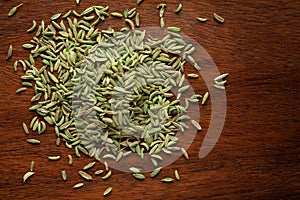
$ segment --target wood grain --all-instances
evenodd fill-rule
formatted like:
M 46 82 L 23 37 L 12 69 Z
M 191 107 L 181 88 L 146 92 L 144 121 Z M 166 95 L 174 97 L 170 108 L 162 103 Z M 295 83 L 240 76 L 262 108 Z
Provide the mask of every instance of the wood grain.
M 18 5 L 21 1 L 0 0 L 0 69 L 0 135 L 0 199 L 103 199 L 102 192 L 109 186 L 113 186 L 113 192 L 105 199 L 300 199 L 300 148 L 299 122 L 300 114 L 299 98 L 300 90 L 300 38 L 300 2 L 296 0 L 284 0 L 272 1 L 264 0 L 244 1 L 236 0 L 218 1 L 198 0 L 182 1 L 183 9 L 179 15 L 173 14 L 179 1 L 167 0 L 165 19 L 167 26 L 180 26 L 182 31 L 202 45 L 212 57 L 222 73 L 229 72 L 227 91 L 227 113 L 226 122 L 221 137 L 212 152 L 202 160 L 198 158 L 199 148 L 207 130 L 210 118 L 210 105 L 201 109 L 201 123 L 204 129 L 196 138 L 188 151 L 191 158 L 187 161 L 182 157 L 163 170 L 155 180 L 148 178 L 144 181 L 137 181 L 128 174 L 114 170 L 111 179 L 104 181 L 99 178 L 85 184 L 84 188 L 75 190 L 71 187 L 81 180 L 77 172 L 92 159 L 84 157 L 76 158 L 73 166 L 67 166 L 67 155 L 74 153 L 63 145 L 55 148 L 55 135 L 50 127 L 43 136 L 37 136 L 43 145 L 33 146 L 26 143 L 26 137 L 22 130 L 22 122 L 28 122 L 34 114 L 29 112 L 31 91 L 16 96 L 15 92 L 21 85 L 20 76 L 22 72 L 14 73 L 12 67 L 14 59 L 27 59 L 28 54 L 20 45 L 29 41 L 33 34 L 26 34 L 26 30 L 30 27 L 33 19 L 49 23 L 49 18 L 55 13 L 75 9 L 81 11 L 92 4 L 111 5 L 111 11 L 119 11 L 136 6 L 135 1 L 82 0 L 81 6 L 76 6 L 74 1 L 39 1 L 27 0 L 12 19 L 7 17 L 7 13 L 13 6 Z M 141 15 L 141 26 L 158 26 L 158 12 L 155 8 L 160 1 L 156 0 L 150 1 L 146 0 L 137 8 Z M 172 175 L 175 169 L 179 170 L 181 177 L 180 181 L 169 184 L 159 183 L 162 177 Z M 36 173 L 26 184 L 22 184 L 22 177 L 29 169 L 31 159 L 36 162 Z M 109 19 L 100 26 L 118 29 L 125 24 L 119 20 Z M 225 18 L 225 24 L 221 25 L 215 22 L 211 16 L 214 11 Z M 9 61 L 5 61 L 7 49 L 11 43 L 14 48 L 13 58 Z M 47 155 L 62 155 L 62 159 L 58 162 L 47 161 Z M 60 174 L 61 169 L 67 170 L 68 182 L 62 182 Z M 194 81 L 193 85 L 198 92 L 204 92 L 206 87 Z M 196 17 L 209 17 L 208 23 L 200 23 L 195 20 Z

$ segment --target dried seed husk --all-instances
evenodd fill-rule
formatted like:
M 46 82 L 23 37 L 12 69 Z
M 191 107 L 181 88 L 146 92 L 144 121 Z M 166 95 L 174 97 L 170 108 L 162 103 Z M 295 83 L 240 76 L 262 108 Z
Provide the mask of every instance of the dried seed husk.
M 20 4 L 14 7 L 9 11 L 8 15 L 9 17 L 13 16 L 16 12 L 18 8 L 19 7 L 23 5 L 23 3 Z
M 164 182 L 169 183 L 174 181 L 174 179 L 170 177 L 166 177 L 166 178 L 161 179 L 161 182 Z
M 133 175 L 136 179 L 143 180 L 145 179 L 145 176 L 142 174 L 138 173 L 134 173 Z
M 29 134 L 29 131 L 26 124 L 24 122 L 23 124 L 23 128 L 25 133 L 28 134 Z
M 60 159 L 62 157 L 60 156 L 48 156 L 48 159 L 52 161 L 56 161 Z
M 209 19 L 206 18 L 203 18 L 197 17 L 196 19 L 201 22 L 205 22 Z
M 67 179 L 66 171 L 64 170 L 61 171 L 62 178 L 65 182 Z
M 92 176 L 83 171 L 79 171 L 79 175 L 83 178 L 87 180 L 92 180 Z
M 160 172 L 162 168 L 160 167 L 159 167 L 155 169 L 151 172 L 150 177 L 153 178 L 157 176 Z
M 182 9 L 182 4 L 180 3 L 175 11 L 175 13 L 179 13 Z
M 27 142 L 31 144 L 40 144 L 40 141 L 36 139 L 27 139 Z
M 89 163 L 83 167 L 83 170 L 87 170 L 93 167 L 96 163 L 97 162 L 91 162 Z
M 202 101 L 202 105 L 204 105 L 206 103 L 209 96 L 209 94 L 210 93 L 206 92 L 203 97 Z
M 26 182 L 29 178 L 35 174 L 36 173 L 31 171 L 26 173 L 25 173 L 23 177 L 23 182 Z
M 84 186 L 84 183 L 78 183 L 74 185 L 73 188 L 75 189 L 80 188 Z
M 213 13 L 214 18 L 217 22 L 222 23 L 226 22 L 225 21 L 225 19 L 219 15 L 215 13 Z
M 8 60 L 12 57 L 13 49 L 13 48 L 11 44 L 8 49 L 6 60 Z
M 107 196 L 110 192 L 111 194 L 112 188 L 113 187 L 108 187 L 108 189 L 107 187 L 103 193 L 103 196 Z
M 179 175 L 178 170 L 175 170 L 174 175 L 175 173 L 175 178 L 178 180 L 180 180 L 180 176 Z
M 199 123 L 194 120 L 191 120 L 191 122 L 196 129 L 200 131 L 202 130 L 202 129 Z

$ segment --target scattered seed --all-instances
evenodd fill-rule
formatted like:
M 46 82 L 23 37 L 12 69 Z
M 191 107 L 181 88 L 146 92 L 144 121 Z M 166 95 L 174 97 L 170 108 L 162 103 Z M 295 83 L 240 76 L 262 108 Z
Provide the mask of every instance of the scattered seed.
M 135 173 L 133 175 L 136 179 L 143 180 L 145 179 L 145 176 L 143 174 Z
M 23 182 L 26 182 L 29 178 L 35 174 L 36 173 L 31 171 L 26 173 L 25 173 L 23 177 Z
M 171 31 L 176 32 L 180 32 L 181 29 L 178 27 L 168 27 L 168 30 Z
M 132 172 L 137 174 L 141 172 L 142 171 L 138 168 L 134 167 L 130 167 L 129 170 Z
M 175 178 L 178 180 L 180 180 L 180 176 L 179 175 L 178 170 L 175 170 L 174 174 L 175 172 Z
M 34 171 L 34 167 L 35 163 L 34 161 L 31 161 L 30 167 L 30 171 L 33 172 Z
M 183 148 L 181 148 L 181 151 L 184 157 L 188 160 L 189 158 L 187 151 Z
M 174 179 L 170 177 L 166 177 L 166 178 L 161 179 L 161 182 L 164 182 L 169 183 L 174 181 Z
M 225 19 L 217 14 L 215 13 L 213 13 L 214 18 L 217 22 L 222 23 L 226 22 L 225 21 Z
M 96 163 L 97 162 L 91 162 L 89 163 L 83 167 L 83 170 L 87 170 L 93 167 Z
M 87 180 L 92 180 L 92 176 L 83 171 L 79 171 L 79 175 L 83 178 Z
M 201 131 L 202 129 L 199 123 L 194 120 L 191 120 L 191 121 L 193 125 L 197 130 Z
M 29 131 L 26 124 L 24 122 L 23 124 L 23 128 L 25 133 L 28 134 L 29 134 Z
M 157 176 L 160 172 L 162 168 L 161 167 L 157 167 L 159 168 L 154 169 L 150 175 L 151 178 L 153 178 Z
M 217 85 L 215 84 L 214 86 L 216 89 L 225 90 L 225 86 Z
M 202 102 L 202 104 L 203 106 L 206 102 L 209 96 L 209 94 L 210 93 L 206 92 L 203 97 Z
M 72 165 L 73 163 L 73 159 L 71 155 L 68 155 L 68 161 L 69 165 Z
M 116 12 L 112 12 L 111 15 L 112 16 L 118 18 L 122 18 L 124 16 L 120 13 Z
M 34 47 L 32 44 L 24 44 L 22 45 L 24 49 L 30 49 Z
M 105 190 L 103 193 L 103 196 L 107 196 L 110 192 L 111 194 L 112 188 L 113 187 L 109 187 L 106 189 Z
M 14 7 L 9 11 L 8 16 L 10 17 L 14 15 L 19 7 L 23 5 L 23 3 L 20 4 Z
M 201 22 L 205 22 L 209 19 L 206 18 L 203 18 L 197 17 L 196 19 Z
M 11 44 L 8 49 L 6 60 L 8 60 L 12 57 L 13 49 L 13 48 Z
M 48 159 L 52 161 L 56 161 L 60 159 L 61 156 L 48 156 Z
M 214 81 L 218 81 L 222 80 L 228 76 L 230 74 L 228 73 L 224 73 L 226 74 L 222 74 L 220 75 L 215 78 L 214 77 Z
M 73 188 L 75 189 L 80 188 L 84 186 L 84 183 L 78 183 L 74 185 Z
M 65 182 L 67 179 L 66 171 L 64 170 L 62 170 L 61 173 L 62 178 Z
M 95 175 L 101 175 L 103 172 L 104 171 L 100 169 L 100 170 L 95 171 Z
M 40 141 L 36 139 L 27 139 L 27 142 L 31 144 L 40 144 Z
M 191 73 L 186 75 L 190 78 L 198 78 L 199 76 L 200 75 L 196 74 Z
M 29 33 L 35 30 L 36 28 L 37 23 L 35 22 L 37 21 L 33 20 L 32 25 L 27 31 L 27 33 Z
M 57 13 L 53 15 L 50 19 L 53 21 L 57 20 L 61 15 L 61 13 Z
M 78 6 L 80 4 L 80 0 L 77 0 L 75 1 Z
M 179 13 L 182 9 L 182 4 L 180 3 L 175 11 L 175 13 Z
M 105 180 L 109 178 L 111 176 L 112 172 L 110 169 L 106 175 L 101 178 L 104 180 Z
M 141 4 L 143 1 L 144 0 L 137 0 L 137 5 Z

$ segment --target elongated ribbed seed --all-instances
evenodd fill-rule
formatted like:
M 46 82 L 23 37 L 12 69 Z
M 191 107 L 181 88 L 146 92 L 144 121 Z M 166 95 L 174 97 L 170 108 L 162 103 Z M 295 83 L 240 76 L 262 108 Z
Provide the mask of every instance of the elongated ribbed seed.
M 139 173 L 136 173 L 132 175 L 137 179 L 142 180 L 146 179 L 145 178 L 145 176 L 144 175 Z
M 222 23 L 226 22 L 225 21 L 225 19 L 219 15 L 215 13 L 213 13 L 214 18 L 217 22 Z
M 174 175 L 175 173 L 175 178 L 178 180 L 180 180 L 180 178 L 178 170 L 175 170 Z
M 25 133 L 28 134 L 29 134 L 29 131 L 26 124 L 24 122 L 23 124 L 23 128 Z
M 137 0 L 137 5 L 141 4 L 143 1 L 144 0 Z
M 56 161 L 60 159 L 61 156 L 48 156 L 48 159 L 52 161 Z
M 57 13 L 53 15 L 50 19 L 53 21 L 57 20 L 61 15 L 61 13 Z
M 181 148 L 181 151 L 184 157 L 188 160 L 189 158 L 189 156 L 187 152 L 184 148 Z
M 182 4 L 180 3 L 175 11 L 175 13 L 179 13 L 182 9 Z
M 204 105 L 206 103 L 209 96 L 209 94 L 210 93 L 206 92 L 203 97 L 202 101 L 202 105 Z
M 161 182 L 170 183 L 174 181 L 174 179 L 170 177 L 166 177 L 166 178 L 161 179 Z
M 101 175 L 104 171 L 100 169 L 100 170 L 95 171 L 95 175 Z
M 65 182 L 67 179 L 66 171 L 64 170 L 62 170 L 61 173 L 62 178 Z
M 228 76 L 230 74 L 228 73 L 224 73 L 226 74 L 222 74 L 220 75 L 215 78 L 214 77 L 214 81 L 218 81 L 222 80 Z
M 110 169 L 106 175 L 101 178 L 104 180 L 105 180 L 109 178 L 111 176 L 112 172 Z
M 202 129 L 199 123 L 194 120 L 191 120 L 191 122 L 196 129 L 200 131 L 201 129 L 202 131 Z
M 91 162 L 89 163 L 83 167 L 83 170 L 87 170 L 93 167 L 96 163 L 97 162 Z
M 111 15 L 112 16 L 118 18 L 122 18 L 124 16 L 120 13 L 116 12 L 112 12 Z
M 14 7 L 9 11 L 8 16 L 10 17 L 14 15 L 19 7 L 23 5 L 23 3 L 20 4 Z
M 8 49 L 6 60 L 8 60 L 12 57 L 13 49 L 13 48 L 11 44 Z
M 40 144 L 40 141 L 36 139 L 27 139 L 27 142 L 31 144 Z
M 75 189 L 80 188 L 84 186 L 84 183 L 78 183 L 74 185 L 73 188 Z
M 34 161 L 31 161 L 30 167 L 30 171 L 33 172 L 34 171 L 34 167 L 35 163 Z
M 159 174 L 162 168 L 160 167 L 159 167 L 155 169 L 151 172 L 150 177 L 153 178 Z
M 79 171 L 79 175 L 83 178 L 87 180 L 92 180 L 92 176 L 83 171 Z
M 197 17 L 196 19 L 201 22 L 205 22 L 209 19 L 205 18 Z
M 140 173 L 142 171 L 138 168 L 134 167 L 130 167 L 129 170 L 134 173 Z
M 32 22 L 32 26 L 27 30 L 27 33 L 29 33 L 35 30 L 36 28 L 37 23 L 34 19 Z

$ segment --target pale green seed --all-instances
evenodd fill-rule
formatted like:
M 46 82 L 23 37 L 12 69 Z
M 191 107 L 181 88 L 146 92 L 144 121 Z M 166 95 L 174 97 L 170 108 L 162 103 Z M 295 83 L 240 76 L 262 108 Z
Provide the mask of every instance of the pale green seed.
M 60 159 L 62 157 L 60 156 L 48 156 L 48 159 L 52 161 L 56 161 Z
M 179 175 L 178 170 L 175 170 L 174 175 L 175 173 L 175 178 L 178 180 L 180 180 L 180 176 Z
M 57 20 L 61 15 L 61 13 L 57 13 L 53 15 L 50 19 L 53 21 Z
M 95 175 L 101 175 L 103 172 L 104 171 L 100 169 L 100 170 L 95 171 Z
M 14 7 L 9 11 L 8 15 L 9 17 L 13 16 L 16 12 L 18 8 L 19 7 L 23 5 L 23 3 L 20 4 Z
M 29 33 L 35 30 L 36 28 L 37 23 L 34 19 L 32 22 L 32 26 L 27 30 L 27 33 Z
M 199 123 L 194 120 L 191 120 L 191 122 L 196 129 L 200 131 L 202 130 L 202 128 Z
M 73 159 L 71 155 L 68 155 L 68 161 L 69 165 L 72 165 L 73 163 Z
M 181 148 L 181 151 L 184 157 L 188 160 L 189 158 L 187 151 L 183 148 Z
M 84 186 L 84 183 L 78 183 L 74 185 L 73 188 L 75 189 L 80 188 Z
M 225 21 L 225 19 L 217 14 L 215 13 L 213 13 L 214 18 L 217 22 L 222 23 L 226 22 Z
M 137 5 L 141 4 L 143 1 L 144 0 L 137 0 Z
M 144 175 L 139 173 L 136 173 L 132 175 L 137 179 L 142 180 L 146 179 L 145 178 L 145 176 Z
M 108 189 L 107 187 L 103 193 L 103 196 L 107 196 L 110 192 L 111 194 L 112 188 L 113 187 L 108 187 Z
M 25 173 L 23 177 L 23 182 L 26 182 L 29 178 L 35 174 L 35 172 L 30 172 L 32 171 Z
M 101 178 L 104 180 L 105 180 L 109 178 L 111 176 L 112 172 L 110 169 L 106 175 Z
M 182 9 L 182 4 L 180 3 L 175 11 L 175 13 L 179 13 Z
M 34 161 L 31 161 L 30 167 L 30 171 L 33 172 L 34 171 L 34 167 L 35 163 Z
M 83 167 L 83 170 L 87 170 L 93 167 L 96 163 L 97 162 L 91 162 L 89 163 Z
M 35 45 L 29 44 L 24 44 L 22 45 L 24 49 L 32 49 L 34 46 Z
M 125 19 L 125 22 L 127 22 L 132 30 L 135 30 L 135 26 L 133 22 L 131 22 L 133 21 L 129 19 Z
M 112 11 L 111 16 L 118 18 L 122 18 L 123 16 L 121 13 L 117 12 L 113 12 Z
M 202 105 L 204 105 L 206 103 L 209 96 L 209 94 L 210 93 L 206 92 L 203 97 L 202 101 Z
M 176 32 L 180 32 L 181 29 L 178 27 L 168 27 L 167 29 L 170 31 Z
M 220 85 L 216 85 L 216 83 L 214 86 L 216 89 L 225 90 L 225 86 Z
M 13 48 L 11 44 L 8 49 L 6 60 L 8 60 L 12 57 L 13 49 Z
M 198 78 L 200 76 L 197 74 L 190 73 L 186 75 L 190 78 Z
M 40 144 L 40 141 L 36 139 L 27 139 L 27 142 L 31 144 Z
M 23 128 L 25 133 L 28 134 L 29 134 L 29 131 L 26 124 L 24 122 L 23 124 Z
M 66 171 L 64 170 L 61 171 L 62 178 L 65 182 L 67 179 Z
M 138 168 L 134 167 L 130 167 L 129 170 L 132 172 L 137 174 L 141 172 L 142 171 Z
M 203 18 L 197 17 L 196 19 L 201 22 L 205 22 L 209 19 L 206 18 Z
M 80 0 L 77 0 L 75 1 L 78 6 L 80 4 Z
M 83 171 L 79 171 L 79 175 L 83 178 L 87 180 L 92 180 L 92 176 Z
M 153 178 L 157 176 L 160 172 L 162 168 L 161 167 L 157 167 L 159 168 L 154 169 L 150 175 L 151 178 Z
M 162 182 L 170 183 L 174 181 L 174 179 L 170 177 L 166 177 L 166 178 L 161 179 L 161 183 Z

